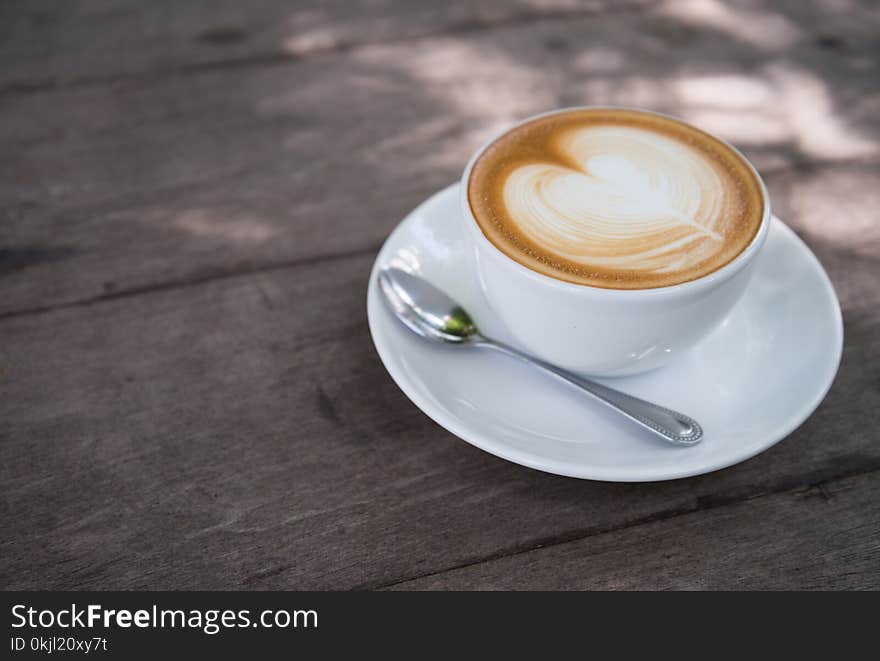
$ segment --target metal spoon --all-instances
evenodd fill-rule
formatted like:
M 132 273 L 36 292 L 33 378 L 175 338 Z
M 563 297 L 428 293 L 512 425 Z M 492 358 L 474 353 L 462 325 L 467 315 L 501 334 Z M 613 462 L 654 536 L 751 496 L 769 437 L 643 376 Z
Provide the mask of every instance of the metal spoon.
M 699 443 L 703 436 L 702 428 L 694 419 L 680 413 L 612 389 L 566 371 L 481 334 L 467 312 L 447 295 L 422 278 L 396 268 L 387 268 L 379 271 L 378 280 L 385 299 L 394 315 L 411 330 L 422 337 L 436 342 L 492 348 L 537 366 L 564 381 L 577 387 L 670 443 L 689 446 Z

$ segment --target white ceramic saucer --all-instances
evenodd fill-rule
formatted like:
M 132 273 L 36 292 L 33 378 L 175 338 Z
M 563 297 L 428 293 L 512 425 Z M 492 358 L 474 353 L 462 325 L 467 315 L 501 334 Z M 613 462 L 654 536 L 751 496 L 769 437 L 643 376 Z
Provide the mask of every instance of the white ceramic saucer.
M 476 281 L 471 252 L 463 231 L 456 183 L 433 196 L 404 219 L 383 245 L 371 274 L 368 292 L 368 323 L 379 355 L 395 382 L 422 411 L 455 435 L 492 454 L 532 468 L 573 477 L 612 481 L 649 481 L 682 478 L 723 468 L 754 456 L 786 437 L 814 411 L 830 388 L 841 358 L 843 331 L 839 305 L 829 279 L 813 254 L 790 229 L 774 217 L 769 237 L 747 292 L 719 329 L 671 365 L 643 375 L 602 380 L 613 387 L 691 415 L 704 426 L 705 440 L 690 448 L 669 445 L 573 389 L 516 360 L 488 350 L 434 345 L 412 334 L 392 316 L 381 299 L 376 280 L 377 269 L 397 261 L 406 264 L 459 300 L 486 334 L 512 341 L 485 301 Z

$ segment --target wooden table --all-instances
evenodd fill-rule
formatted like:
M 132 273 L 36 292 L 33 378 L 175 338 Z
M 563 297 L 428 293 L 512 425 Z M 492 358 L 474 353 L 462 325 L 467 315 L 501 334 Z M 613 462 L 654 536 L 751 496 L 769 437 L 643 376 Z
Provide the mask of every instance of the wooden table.
M 0 587 L 58 589 L 813 588 L 880 588 L 880 39 L 877 3 L 798 2 L 641 1 L 433 3 L 284 2 L 8 0 L 0 5 L 0 441 Z M 816 252 L 833 280 L 845 313 L 846 341 L 841 370 L 824 405 L 781 445 L 741 465 L 695 479 L 636 485 L 589 482 L 547 475 L 496 459 L 451 436 L 415 408 L 390 380 L 373 349 L 364 314 L 368 271 L 384 237 L 412 207 L 455 178 L 480 140 L 512 120 L 556 106 L 596 103 L 638 105 L 683 116 L 741 146 L 766 177 L 776 211 Z

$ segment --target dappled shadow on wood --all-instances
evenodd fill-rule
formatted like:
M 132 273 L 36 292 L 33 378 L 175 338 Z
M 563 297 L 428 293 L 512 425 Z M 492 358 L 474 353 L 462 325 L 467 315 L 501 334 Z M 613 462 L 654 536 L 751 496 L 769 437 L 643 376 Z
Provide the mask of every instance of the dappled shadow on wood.
M 5 459 L 0 474 L 8 517 L 0 573 L 8 588 L 322 588 L 377 587 L 558 543 L 675 517 L 874 470 L 880 460 L 869 415 L 880 406 L 877 373 L 880 231 L 877 221 L 877 18 L 867 2 L 840 13 L 832 2 L 669 3 L 648 11 L 627 6 L 610 11 L 500 3 L 493 13 L 448 15 L 414 2 L 400 15 L 336 20 L 340 6 L 317 5 L 298 12 L 270 1 L 207 26 L 197 9 L 181 18 L 168 61 L 149 54 L 117 64 L 101 59 L 108 82 L 78 83 L 57 71 L 60 82 L 17 91 L 0 131 L 10 156 L 0 178 L 5 217 L 0 306 L 7 375 L 0 385 Z M 385 373 L 367 335 L 364 298 L 370 265 L 382 239 L 413 206 L 456 177 L 474 147 L 508 122 L 555 106 L 599 103 L 641 105 L 682 116 L 735 141 L 766 173 L 775 207 L 819 255 L 841 296 L 847 328 L 842 370 L 825 403 L 790 439 L 755 459 L 712 475 L 662 484 L 621 485 L 584 482 L 539 473 L 501 461 L 454 438 L 413 407 Z M 375 43 L 363 42 L 363 22 L 379 26 Z M 266 34 L 247 22 L 269 16 Z M 751 20 L 773 29 L 743 31 Z M 422 39 L 428 17 L 435 36 Z
M 475 9 L 457 8 L 449 15 L 418 2 L 386 15 L 348 14 L 332 3 L 298 11 L 267 2 L 254 14 L 213 17 L 207 26 L 197 10 L 174 17 L 171 51 L 180 62 L 198 63 L 228 46 L 229 65 L 164 71 L 166 59 L 142 63 L 160 69 L 148 78 L 133 73 L 107 84 L 52 88 L 18 97 L 0 132 L 13 157 L 0 183 L 13 226 L 7 242 L 13 247 L 65 252 L 66 259 L 30 266 L 0 280 L 0 313 L 100 297 L 102 282 L 114 282 L 116 293 L 152 287 L 157 282 L 183 282 L 374 248 L 410 208 L 457 176 L 471 152 L 494 131 L 529 114 L 564 105 L 609 103 L 642 106 L 679 115 L 734 141 L 765 173 L 802 164 L 876 160 L 878 147 L 876 11 L 866 2 L 839 13 L 832 3 L 722 3 L 707 1 L 662 3 L 647 9 L 628 5 L 609 11 L 558 4 L 505 3 L 472 15 Z M 198 40 L 199 33 L 233 34 L 237 30 L 250 36 L 222 46 Z M 325 46 L 294 49 L 296 58 L 265 59 L 310 39 Z M 357 28 L 366 22 L 381 29 L 370 43 Z M 249 20 L 273 29 L 256 33 Z M 192 32 L 194 47 L 178 43 Z M 756 24 L 773 30 L 742 30 Z

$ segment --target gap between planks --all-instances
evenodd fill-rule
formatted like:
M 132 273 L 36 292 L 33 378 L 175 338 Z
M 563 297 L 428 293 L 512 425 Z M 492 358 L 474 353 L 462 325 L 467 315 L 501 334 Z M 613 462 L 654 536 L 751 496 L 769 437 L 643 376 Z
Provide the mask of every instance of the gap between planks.
M 188 278 L 163 282 L 106 293 L 91 297 L 56 304 L 16 310 L 0 313 L 0 322 L 15 318 L 40 315 L 56 311 L 80 307 L 85 307 L 110 301 L 154 293 L 195 287 L 219 281 L 228 280 L 260 274 L 313 265 L 319 263 L 358 258 L 378 252 L 382 243 L 343 252 L 304 257 L 247 268 L 228 270 L 220 270 Z
M 790 480 L 771 490 L 739 497 L 729 496 L 712 499 L 697 499 L 692 507 L 680 507 L 656 512 L 644 517 L 618 525 L 580 530 L 533 541 L 528 544 L 498 551 L 489 555 L 433 571 L 413 576 L 399 578 L 392 581 L 355 586 L 352 590 L 383 590 L 414 581 L 444 574 L 498 560 L 583 540 L 602 535 L 675 519 L 682 516 L 735 506 L 748 502 L 781 495 L 817 490 L 822 494 L 827 493 L 826 486 L 848 479 L 867 476 L 880 472 L 880 465 L 875 465 L 870 467 L 844 471 L 838 474 L 815 480 L 815 474 L 805 481 Z M 273 573 L 278 574 L 283 573 L 284 568 L 279 568 Z

